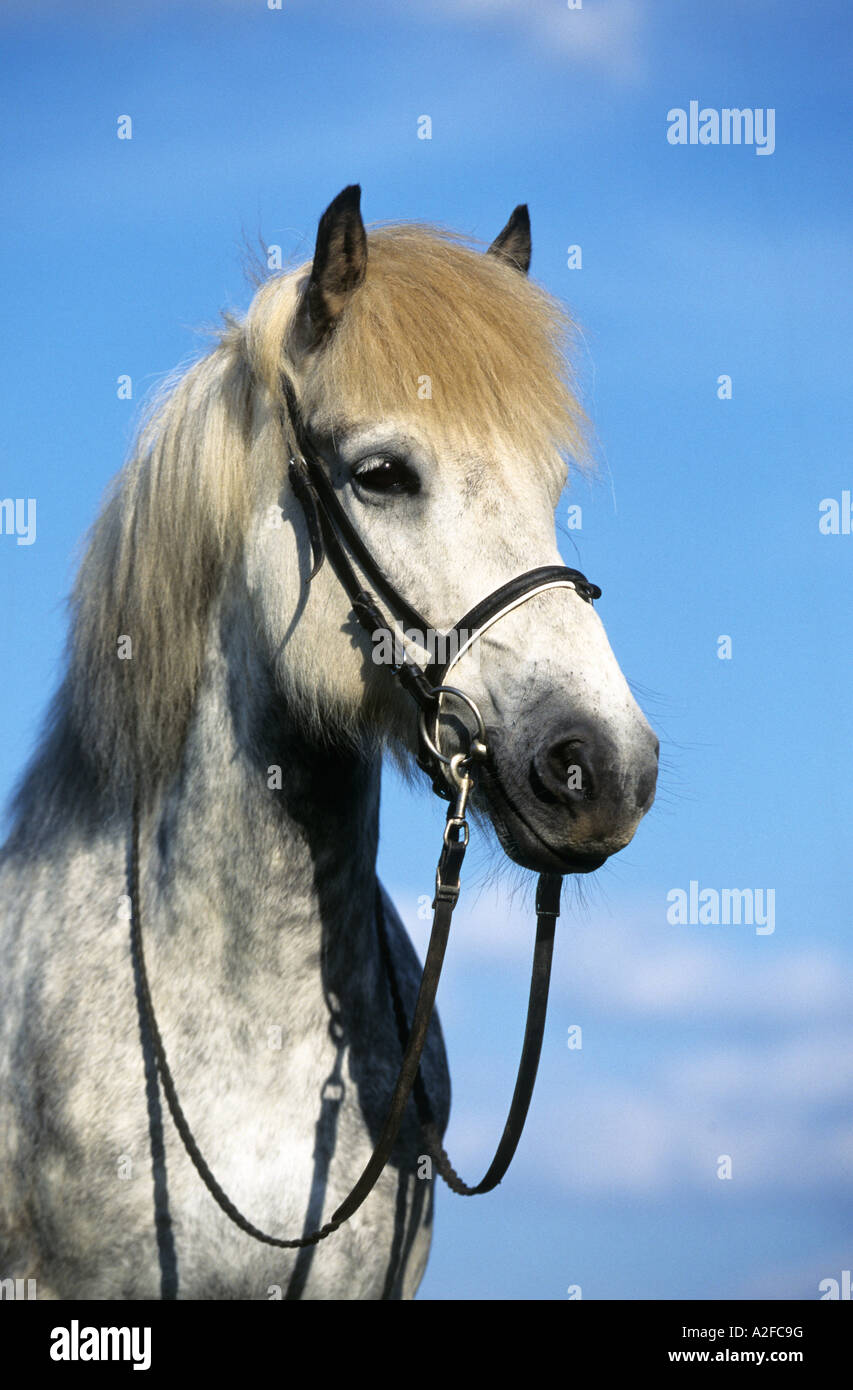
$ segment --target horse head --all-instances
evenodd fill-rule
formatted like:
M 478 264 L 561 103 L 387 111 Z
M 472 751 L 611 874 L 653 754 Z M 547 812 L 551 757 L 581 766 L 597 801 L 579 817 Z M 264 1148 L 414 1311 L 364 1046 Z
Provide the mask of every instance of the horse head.
M 257 295 L 244 329 L 253 373 L 263 385 L 269 429 L 286 457 L 295 433 L 310 453 L 347 531 L 368 555 L 368 566 L 349 556 L 370 589 L 370 559 L 388 582 L 397 636 L 383 654 L 353 619 L 352 605 L 331 565 L 315 574 L 317 538 L 298 497 L 287 483 L 257 513 L 248 551 L 250 583 L 279 684 L 325 733 L 374 734 L 408 755 L 418 756 L 417 711 L 390 676 L 404 651 L 423 668 L 448 669 L 449 657 L 434 650 L 450 634 L 460 643 L 452 654 L 452 683 L 468 700 L 444 697 L 432 728 L 446 755 L 469 750 L 474 733 L 466 710 L 480 716 L 486 756 L 475 766 L 472 805 L 489 816 L 504 850 L 520 865 L 543 872 L 589 872 L 628 843 L 655 795 L 658 743 L 620 671 L 591 598 L 595 586 L 558 582 L 527 593 L 480 632 L 451 632 L 460 617 L 523 572 L 561 566 L 553 522 L 571 459 L 583 450 L 583 418 L 562 351 L 569 322 L 557 302 L 529 280 L 530 230 L 526 207 L 519 207 L 484 255 L 433 229 L 412 224 L 365 231 L 356 186 L 335 198 L 320 221 L 313 262 L 267 284 Z M 394 596 L 425 618 L 426 631 L 412 630 L 393 609 Z

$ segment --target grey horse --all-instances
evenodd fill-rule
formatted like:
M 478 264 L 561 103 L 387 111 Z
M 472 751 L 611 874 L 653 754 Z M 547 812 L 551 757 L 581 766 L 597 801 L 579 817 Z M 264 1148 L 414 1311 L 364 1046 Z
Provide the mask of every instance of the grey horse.
M 529 278 L 530 222 L 521 206 L 485 253 L 436 228 L 410 223 L 364 230 L 357 186 L 345 189 L 321 218 L 313 262 L 263 282 L 243 322 L 228 318 L 215 346 L 156 401 L 92 531 L 73 594 L 67 670 L 32 762 L 20 782 L 0 866 L 0 1279 L 35 1279 L 39 1299 L 411 1299 L 424 1272 L 431 1236 L 434 1191 L 411 1103 L 390 1163 L 364 1206 L 326 1242 L 296 1251 L 262 1245 L 232 1223 L 199 1180 L 164 1105 L 129 943 L 128 868 L 133 800 L 140 806 L 140 887 L 151 993 L 181 1103 L 200 1150 L 230 1199 L 263 1230 L 296 1237 L 321 1225 L 356 1180 L 380 1131 L 400 1060 L 400 1040 L 376 936 L 374 907 L 381 760 L 387 752 L 411 768 L 417 744 L 413 709 L 352 618 L 347 598 L 327 564 L 310 583 L 310 531 L 288 481 L 283 369 L 295 386 L 304 427 L 350 520 L 394 584 L 445 631 L 484 595 L 531 566 L 560 564 L 553 519 L 571 459 L 583 456 L 585 425 L 564 352 L 571 325 L 560 305 Z M 460 658 L 453 675 L 484 711 L 493 758 L 472 803 L 515 863 L 539 872 L 588 873 L 628 842 L 654 797 L 658 743 L 629 691 L 593 606 L 560 587 L 511 612 Z M 388 897 L 384 902 L 392 959 L 409 1016 L 421 976 L 416 954 Z M 442 1133 L 451 1094 L 439 1021 L 433 1020 L 423 1060 L 423 1079 Z

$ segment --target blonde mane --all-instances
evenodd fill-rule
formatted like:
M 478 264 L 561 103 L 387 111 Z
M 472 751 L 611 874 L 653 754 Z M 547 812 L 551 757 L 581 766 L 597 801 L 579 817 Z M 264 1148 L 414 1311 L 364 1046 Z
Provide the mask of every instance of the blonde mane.
M 275 498 L 286 471 L 277 422 L 284 405 L 280 382 L 282 364 L 296 372 L 311 408 L 330 403 L 348 415 L 381 418 L 387 413 L 422 409 L 436 436 L 515 443 L 523 459 L 584 455 L 584 419 L 568 372 L 565 351 L 573 326 L 558 302 L 498 257 L 471 249 L 449 232 L 409 223 L 370 230 L 368 272 L 328 343 L 300 367 L 292 346 L 294 315 L 309 266 L 270 278 L 258 291 L 243 323 L 229 322 L 215 347 L 154 404 L 129 460 L 115 481 L 91 534 L 73 593 L 68 674 L 53 714 L 54 739 L 41 753 L 41 766 L 56 758 L 60 739 L 88 764 L 88 782 L 120 805 L 134 786 L 150 789 L 177 766 L 202 669 L 210 610 L 227 572 L 237 561 L 254 508 Z M 120 659 L 120 640 L 130 639 L 131 660 Z M 429 378 L 429 396 L 418 392 Z
M 575 327 L 560 302 L 502 260 L 466 245 L 452 232 L 418 224 L 400 224 L 370 230 L 367 276 L 309 375 L 310 403 L 341 401 L 349 412 L 373 419 L 419 408 L 437 437 L 486 443 L 490 438 L 513 442 L 528 456 L 548 456 L 556 449 L 577 459 L 584 457 L 585 422 L 567 361 Z M 247 317 L 247 336 L 253 369 L 273 393 L 277 391 L 283 341 L 287 342 L 289 298 L 280 298 L 281 280 L 272 279 L 260 289 Z M 418 391 L 427 378 L 429 397 Z

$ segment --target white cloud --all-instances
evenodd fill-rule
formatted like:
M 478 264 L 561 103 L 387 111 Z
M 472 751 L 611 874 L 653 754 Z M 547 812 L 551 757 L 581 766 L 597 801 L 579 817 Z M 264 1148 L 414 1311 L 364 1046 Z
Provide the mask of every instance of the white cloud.
M 605 73 L 619 81 L 635 80 L 645 71 L 644 4 L 639 0 L 586 0 L 581 10 L 570 10 L 565 0 L 432 0 L 426 5 L 409 7 L 403 16 L 406 23 L 442 24 L 449 28 L 461 22 L 481 21 L 484 26 L 512 25 L 527 41 L 551 54 L 561 54 L 576 65 Z M 179 0 L 137 0 L 131 5 L 116 5 L 114 0 L 76 0 L 70 16 L 68 0 L 5 0 L 3 18 L 96 23 L 101 27 L 130 27 L 160 15 L 172 18 L 177 10 L 204 12 L 213 9 L 257 12 L 265 7 L 264 0 Z M 393 43 L 393 21 L 400 18 L 400 0 L 351 0 L 346 9 L 350 22 L 363 14 L 365 24 L 379 18 L 385 42 Z M 271 21 L 287 20 L 288 12 L 312 17 L 318 26 L 332 26 L 339 17 L 334 7 L 311 0 L 282 0 L 281 13 L 271 15 Z
M 812 1252 L 795 1260 L 775 1262 L 767 1268 L 748 1276 L 739 1290 L 732 1296 L 752 1300 L 775 1300 L 779 1299 L 820 1300 L 823 1295 L 820 1286 L 825 1279 L 832 1278 L 840 1283 L 843 1270 L 853 1269 L 853 1240 L 819 1243 Z
M 620 80 L 630 80 L 641 76 L 645 69 L 644 5 L 638 0 L 587 0 L 580 10 L 570 10 L 565 0 L 434 0 L 427 10 L 446 19 L 478 17 L 485 22 L 503 21 L 513 23 L 537 45 L 575 60 L 578 65 L 594 68 Z
M 784 1105 L 775 1079 L 786 1063 L 771 1046 L 759 1055 L 743 1052 L 720 1068 L 713 1057 L 698 1056 L 680 1071 L 667 1059 L 649 1059 L 640 1081 L 607 1075 L 595 1057 L 572 1059 L 561 1080 L 552 1065 L 543 1074 L 515 1164 L 518 1177 L 572 1196 L 649 1197 L 686 1193 L 724 1201 L 748 1193 L 757 1197 L 847 1192 L 853 1170 L 853 1084 L 840 1076 L 833 1092 L 838 1104 L 830 1115 L 822 1115 L 804 1064 L 802 1089 L 790 1084 Z M 467 1113 L 450 1131 L 449 1147 L 454 1162 L 472 1173 L 491 1156 L 484 1151 L 484 1136 L 493 1136 L 499 1120 L 485 1105 Z M 817 1054 L 816 1076 L 850 1039 L 849 1034 L 825 1037 Z M 724 1155 L 731 1160 L 731 1178 L 718 1177 L 718 1163 Z
M 616 904 L 611 911 L 580 909 L 568 898 L 558 925 L 552 990 L 555 998 L 571 999 L 603 1016 L 663 1021 L 701 1018 L 756 1024 L 792 1025 L 803 1020 L 853 1016 L 853 972 L 835 951 L 812 944 L 784 944 L 776 937 L 756 939 L 750 926 L 676 927 L 665 922 L 665 894 L 659 903 Z M 449 969 L 455 970 L 457 964 L 484 961 L 515 966 L 529 962 L 535 921 L 532 891 L 511 895 L 500 885 L 464 895 L 454 923 Z M 420 953 L 424 952 L 430 923 L 417 917 L 417 897 L 407 889 L 391 893 Z
M 815 1033 L 807 1032 L 770 1044 L 709 1050 L 697 1056 L 679 1059 L 668 1070 L 668 1083 L 672 1088 L 702 1095 L 709 1102 L 721 1102 L 733 1105 L 753 1102 L 758 1089 L 763 1110 L 819 1108 L 835 1104 L 850 1105 L 850 1126 L 853 1119 L 853 1026 Z

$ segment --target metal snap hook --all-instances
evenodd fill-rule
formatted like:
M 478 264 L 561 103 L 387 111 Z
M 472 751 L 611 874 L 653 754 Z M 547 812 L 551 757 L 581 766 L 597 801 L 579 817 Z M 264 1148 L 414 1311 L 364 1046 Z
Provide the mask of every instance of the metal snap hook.
M 466 766 L 468 759 L 466 755 L 459 753 L 452 757 L 450 761 L 449 774 L 456 787 L 456 795 L 450 819 L 455 822 L 465 824 L 464 820 L 468 799 L 473 786 L 473 779 Z

